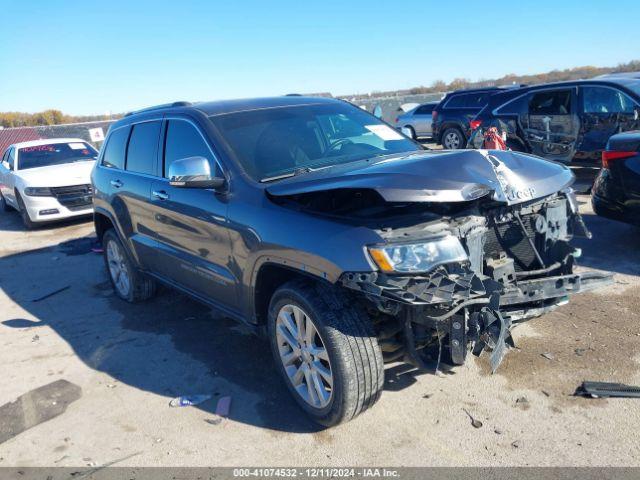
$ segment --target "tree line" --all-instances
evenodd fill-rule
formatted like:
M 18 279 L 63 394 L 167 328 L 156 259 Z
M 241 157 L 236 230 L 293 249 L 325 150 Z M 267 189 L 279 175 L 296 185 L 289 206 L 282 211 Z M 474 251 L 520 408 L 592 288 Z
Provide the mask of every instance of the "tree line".
M 49 109 L 44 111 L 35 113 L 15 112 L 0 112 L 0 126 L 5 128 L 31 126 L 43 126 L 94 121 L 107 120 L 111 118 L 105 115 L 74 116 L 65 114 L 59 110 L 53 109 Z
M 374 92 L 370 95 L 360 95 L 344 96 L 344 98 L 355 98 L 382 97 L 400 95 L 410 95 L 430 93 L 438 93 L 457 90 L 461 89 L 509 85 L 514 84 L 525 84 L 529 85 L 562 81 L 593 78 L 597 76 L 611 73 L 632 72 L 640 71 L 640 60 L 634 60 L 614 67 L 603 67 L 585 66 L 547 72 L 538 74 L 526 75 L 509 74 L 495 79 L 482 79 L 474 81 L 467 78 L 457 78 L 448 83 L 438 80 L 427 86 L 420 86 L 405 90 L 401 90 L 381 92 Z
M 448 83 L 438 79 L 429 86 L 420 86 L 405 90 L 374 92 L 370 95 L 345 95 L 344 98 L 360 99 L 372 96 L 377 97 L 401 95 L 411 95 L 429 93 L 438 93 L 462 89 L 515 84 L 535 84 L 580 79 L 592 78 L 596 76 L 611 73 L 640 71 L 640 60 L 635 60 L 613 67 L 603 67 L 585 66 L 530 75 L 523 75 L 509 74 L 496 79 L 482 79 L 475 81 L 464 78 L 457 78 Z M 0 112 L 0 126 L 5 128 L 29 126 L 42 126 L 105 120 L 122 117 L 119 115 L 112 116 L 100 115 L 74 116 L 65 114 L 59 110 L 51 109 L 35 113 L 13 112 Z

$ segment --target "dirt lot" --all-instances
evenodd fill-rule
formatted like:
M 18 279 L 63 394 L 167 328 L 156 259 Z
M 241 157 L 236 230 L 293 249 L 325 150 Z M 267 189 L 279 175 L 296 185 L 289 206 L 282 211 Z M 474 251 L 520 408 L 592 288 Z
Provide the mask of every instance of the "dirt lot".
M 615 284 L 600 292 L 574 297 L 568 306 L 516 329 L 515 339 L 519 349 L 511 351 L 496 375 L 487 374 L 486 358 L 474 360 L 442 378 L 398 364 L 387 366 L 385 392 L 376 407 L 345 426 L 321 431 L 303 417 L 273 369 L 267 344 L 181 294 L 164 289 L 155 300 L 134 307 L 120 301 L 111 293 L 100 256 L 91 252 L 92 223 L 76 223 L 25 233 L 16 214 L 0 214 L 0 406 L 52 381 L 65 380 L 82 388 L 68 392 L 75 399 L 61 415 L 17 434 L 0 444 L 0 466 L 78 466 L 107 464 L 147 466 L 266 465 L 330 466 L 517 465 L 640 465 L 640 400 L 622 399 L 598 400 L 571 396 L 583 379 L 640 383 L 640 230 L 593 216 L 585 197 L 581 197 L 586 221 L 596 238 L 576 241 L 584 250 L 583 267 L 615 272 Z M 215 398 L 196 407 L 169 408 L 170 399 L 179 394 L 206 392 L 233 397 L 229 419 L 218 422 L 214 416 Z M 20 408 L 0 408 L 0 426 L 37 423 L 47 406 L 41 402 L 22 400 Z M 465 410 L 484 424 L 474 429 Z M 49 298 L 33 301 L 68 286 Z

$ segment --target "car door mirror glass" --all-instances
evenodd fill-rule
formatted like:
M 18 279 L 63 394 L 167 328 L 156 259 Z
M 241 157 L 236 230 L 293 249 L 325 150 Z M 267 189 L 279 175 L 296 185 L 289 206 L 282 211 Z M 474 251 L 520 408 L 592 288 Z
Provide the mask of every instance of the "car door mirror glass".
M 380 105 L 376 105 L 374 109 L 373 110 L 373 115 L 378 118 L 382 118 L 383 113 L 382 108 Z
M 219 188 L 223 186 L 225 182 L 224 178 L 219 177 L 215 177 L 211 170 L 210 162 L 204 157 L 197 156 L 181 159 L 173 161 L 169 168 L 169 181 L 171 186 L 185 188 Z

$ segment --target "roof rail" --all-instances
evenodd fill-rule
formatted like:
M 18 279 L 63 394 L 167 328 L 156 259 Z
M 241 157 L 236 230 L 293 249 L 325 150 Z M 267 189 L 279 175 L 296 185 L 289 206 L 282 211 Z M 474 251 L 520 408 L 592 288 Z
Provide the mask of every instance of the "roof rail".
M 193 103 L 186 101 L 175 101 L 177 102 L 163 104 L 145 108 L 125 113 L 125 117 L 127 117 L 136 114 L 157 110 L 166 108 L 175 107 L 180 107 L 191 106 Z

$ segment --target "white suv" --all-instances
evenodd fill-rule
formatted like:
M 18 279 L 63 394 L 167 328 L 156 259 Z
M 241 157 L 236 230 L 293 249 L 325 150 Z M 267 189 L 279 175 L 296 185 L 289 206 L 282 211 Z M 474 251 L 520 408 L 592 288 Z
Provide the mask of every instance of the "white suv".
M 0 206 L 6 211 L 12 208 L 19 211 L 26 228 L 33 228 L 36 223 L 64 219 L 77 216 L 91 214 L 93 210 L 90 174 L 98 154 L 95 148 L 82 139 L 67 138 L 27 141 L 11 145 L 3 155 L 0 164 Z

